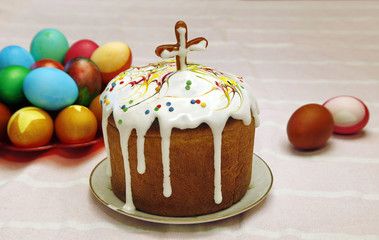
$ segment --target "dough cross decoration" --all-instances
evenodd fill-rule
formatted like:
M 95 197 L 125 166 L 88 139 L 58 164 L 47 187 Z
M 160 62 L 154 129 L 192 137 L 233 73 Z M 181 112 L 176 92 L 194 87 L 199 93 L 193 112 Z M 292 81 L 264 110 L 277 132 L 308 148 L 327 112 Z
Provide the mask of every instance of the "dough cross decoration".
M 155 53 L 160 57 L 164 59 L 174 57 L 176 57 L 177 70 L 186 70 L 187 66 L 187 53 L 190 51 L 199 51 L 204 50 L 208 46 L 208 42 L 205 38 L 201 37 L 193 39 L 187 42 L 188 38 L 187 31 L 187 27 L 186 23 L 182 21 L 178 21 L 175 26 L 175 32 L 177 43 L 173 44 L 161 45 L 156 48 Z

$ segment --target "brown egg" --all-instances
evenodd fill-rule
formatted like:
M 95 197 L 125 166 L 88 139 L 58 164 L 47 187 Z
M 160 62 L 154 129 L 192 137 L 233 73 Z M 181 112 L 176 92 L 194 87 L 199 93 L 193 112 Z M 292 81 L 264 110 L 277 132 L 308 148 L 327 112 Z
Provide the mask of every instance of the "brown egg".
M 328 109 L 321 105 L 317 104 L 308 104 L 301 107 L 294 112 L 290 118 L 287 125 L 287 133 L 289 141 L 297 148 L 305 150 L 311 150 L 319 148 L 325 145 L 332 134 L 333 133 L 334 125 L 333 117 L 332 116 Z

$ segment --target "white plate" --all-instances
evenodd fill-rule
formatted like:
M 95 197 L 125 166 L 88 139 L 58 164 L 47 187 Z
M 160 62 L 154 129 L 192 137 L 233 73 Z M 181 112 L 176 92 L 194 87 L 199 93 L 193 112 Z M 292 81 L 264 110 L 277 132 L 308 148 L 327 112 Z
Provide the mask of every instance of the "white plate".
M 191 224 L 209 222 L 220 220 L 231 217 L 244 212 L 252 208 L 261 202 L 268 195 L 273 183 L 273 175 L 268 165 L 258 156 L 254 154 L 253 157 L 253 169 L 252 180 L 253 186 L 249 188 L 244 197 L 239 201 L 228 208 L 214 213 L 192 217 L 167 217 L 155 215 L 136 210 L 132 214 L 121 210 L 125 203 L 117 197 L 112 191 L 110 179 L 106 174 L 106 159 L 100 162 L 93 170 L 90 176 L 90 188 L 97 199 L 112 210 L 130 217 L 146 221 L 153 222 L 171 224 Z

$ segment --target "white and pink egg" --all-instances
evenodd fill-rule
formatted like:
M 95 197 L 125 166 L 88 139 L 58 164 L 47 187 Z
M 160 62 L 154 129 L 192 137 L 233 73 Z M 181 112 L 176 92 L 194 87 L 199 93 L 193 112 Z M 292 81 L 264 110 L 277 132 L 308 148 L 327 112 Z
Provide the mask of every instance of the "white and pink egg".
M 358 132 L 362 130 L 366 125 L 369 119 L 369 111 L 367 107 L 364 102 L 359 99 L 355 97 L 349 96 L 338 96 L 328 100 L 323 104 L 331 113 L 333 117 L 335 126 L 334 127 L 334 133 L 341 134 L 353 134 Z

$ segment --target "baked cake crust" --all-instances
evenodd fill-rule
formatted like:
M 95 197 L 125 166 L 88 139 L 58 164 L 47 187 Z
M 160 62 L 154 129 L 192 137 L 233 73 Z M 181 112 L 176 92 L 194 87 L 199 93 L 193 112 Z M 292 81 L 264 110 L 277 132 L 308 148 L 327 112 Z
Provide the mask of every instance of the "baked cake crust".
M 161 147 L 161 140 L 158 121 L 156 119 L 145 136 L 145 149 L 146 171 L 141 175 L 137 170 L 137 137 L 134 129 L 129 139 L 129 159 L 131 179 L 131 185 L 133 201 L 136 208 L 142 211 L 163 216 L 192 216 L 215 212 L 228 207 L 241 199 L 249 187 L 251 176 L 255 127 L 253 121 L 248 125 L 244 125 L 242 121 L 229 118 L 222 134 L 221 167 L 222 200 L 221 204 L 216 204 L 214 198 L 214 144 L 212 131 L 205 123 L 196 128 L 182 130 L 175 128 L 171 132 L 170 160 L 172 195 L 168 197 L 163 196 L 163 173 Z M 111 115 L 107 129 L 108 138 L 113 140 L 109 145 L 112 173 L 111 180 L 113 191 L 119 198 L 125 201 L 125 175 L 124 162 L 121 150 L 119 132 Z

